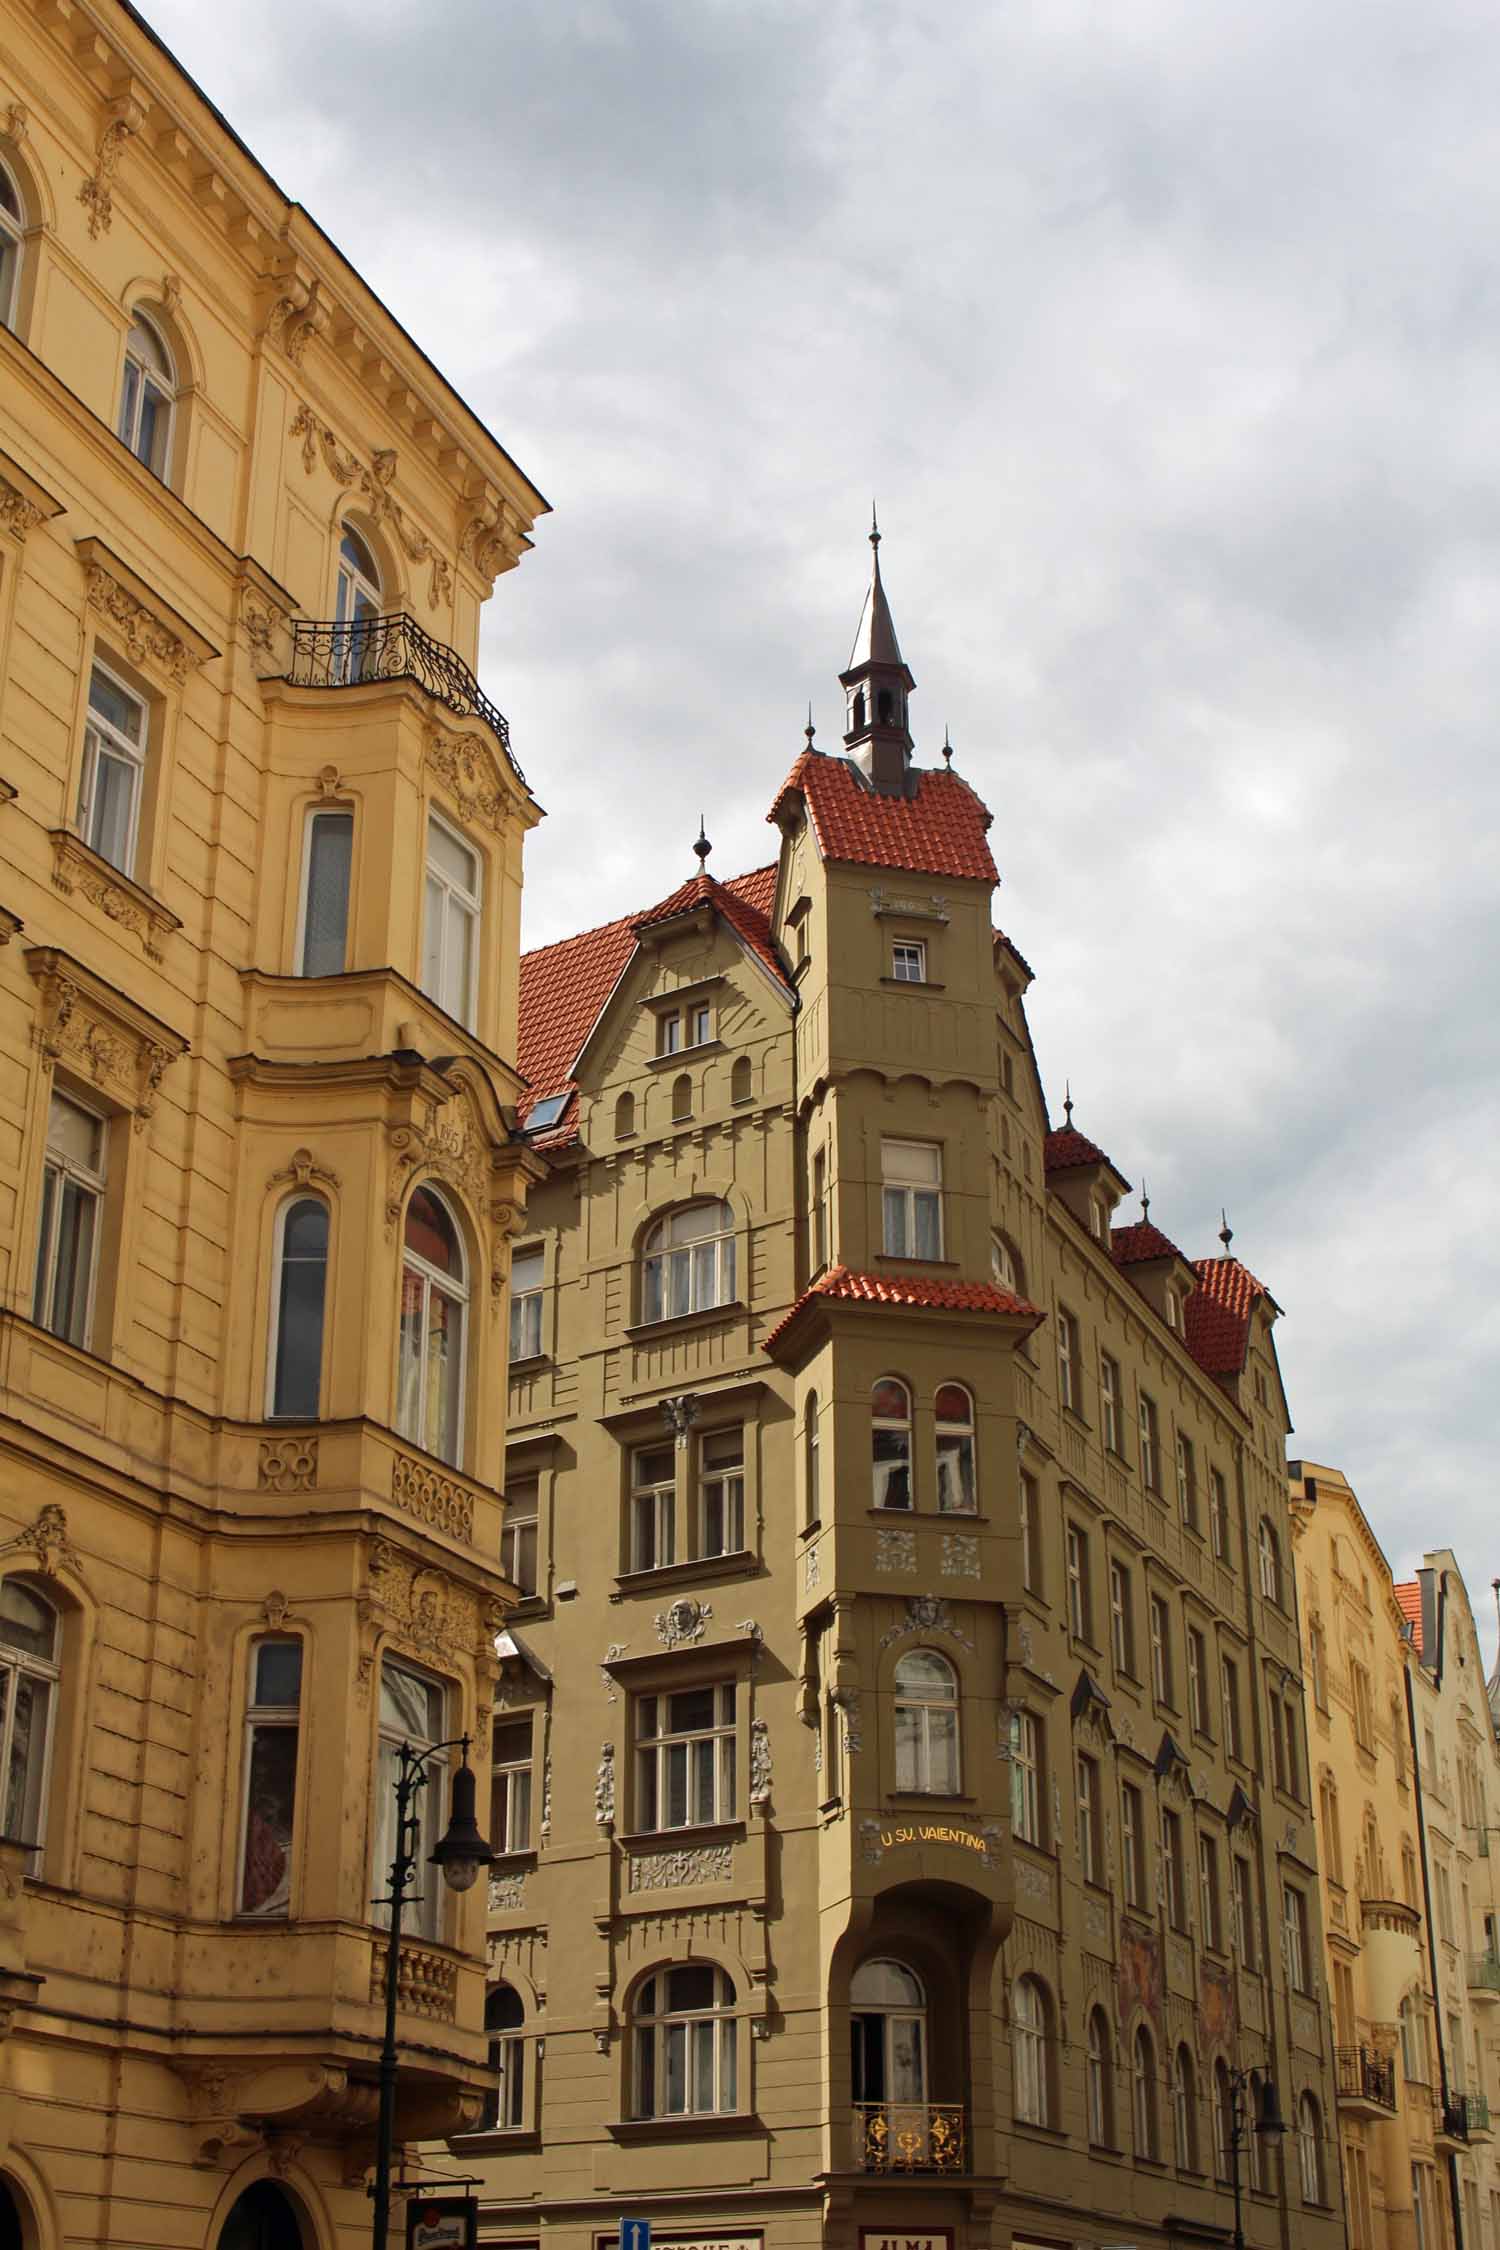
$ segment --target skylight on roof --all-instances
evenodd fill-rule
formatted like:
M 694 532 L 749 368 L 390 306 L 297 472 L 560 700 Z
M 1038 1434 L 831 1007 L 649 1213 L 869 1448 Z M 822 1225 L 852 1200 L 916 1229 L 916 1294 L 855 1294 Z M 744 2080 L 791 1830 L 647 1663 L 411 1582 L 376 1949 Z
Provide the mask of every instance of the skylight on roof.
M 555 1126 L 569 1103 L 570 1094 L 565 1092 L 544 1098 L 533 1107 L 525 1122 L 525 1130 L 529 1133 L 545 1130 Z

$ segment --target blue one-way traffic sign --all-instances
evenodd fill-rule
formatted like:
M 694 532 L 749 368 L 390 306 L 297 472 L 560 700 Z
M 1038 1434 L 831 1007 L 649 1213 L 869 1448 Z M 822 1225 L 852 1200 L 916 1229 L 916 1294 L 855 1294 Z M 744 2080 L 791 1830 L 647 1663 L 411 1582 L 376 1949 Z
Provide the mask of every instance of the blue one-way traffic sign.
M 651 2232 L 649 2219 L 625 2217 L 620 2220 L 618 2250 L 651 2250 Z

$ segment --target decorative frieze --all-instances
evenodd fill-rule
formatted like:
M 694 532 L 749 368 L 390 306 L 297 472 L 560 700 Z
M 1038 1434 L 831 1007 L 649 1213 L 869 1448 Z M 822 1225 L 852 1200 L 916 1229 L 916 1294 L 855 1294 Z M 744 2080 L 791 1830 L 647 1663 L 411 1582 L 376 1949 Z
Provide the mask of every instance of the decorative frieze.
M 916 1535 L 914 1529 L 881 1527 L 875 1533 L 875 1570 L 882 1574 L 907 1574 L 915 1572 L 917 1565 Z
M 488 1889 L 488 1910 L 493 1912 L 522 1910 L 525 1906 L 526 1892 L 526 1872 L 522 1870 L 507 1873 L 490 1879 Z
M 290 1437 L 261 1440 L 258 1448 L 257 1483 L 259 1488 L 280 1494 L 307 1492 L 316 1488 L 318 1476 L 319 1440 L 316 1436 L 301 1439 Z
M 631 1858 L 628 1888 L 632 1892 L 730 1881 L 733 1869 L 733 1846 L 726 1844 L 640 1854 Z
M 976 1536 L 952 1533 L 943 1535 L 940 1544 L 940 1574 L 949 1577 L 980 1578 L 979 1540 Z
M 409 1454 L 398 1453 L 394 1461 L 391 1495 L 397 1506 L 413 1518 L 459 1541 L 473 1542 L 473 1498 L 466 1489 L 455 1480 Z

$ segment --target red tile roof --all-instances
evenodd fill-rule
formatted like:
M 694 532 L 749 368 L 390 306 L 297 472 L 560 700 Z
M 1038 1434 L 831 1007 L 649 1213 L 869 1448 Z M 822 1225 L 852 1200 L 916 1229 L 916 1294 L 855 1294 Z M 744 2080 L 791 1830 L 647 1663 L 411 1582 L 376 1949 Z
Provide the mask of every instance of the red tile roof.
M 930 1309 L 1028 1318 L 1034 1326 L 1044 1320 L 1044 1314 L 1026 1299 L 993 1284 L 939 1280 L 904 1274 L 881 1275 L 858 1272 L 836 1264 L 815 1280 L 763 1343 L 767 1351 L 807 1304 L 818 1298 L 892 1306 L 907 1309 Z
M 999 878 L 986 836 L 992 816 L 968 784 L 952 771 L 912 768 L 912 795 L 878 793 L 867 785 L 849 760 L 809 750 L 801 755 L 776 796 L 768 818 L 775 822 L 789 796 L 800 791 L 824 862 L 850 862 L 942 877 L 980 880 L 993 885 Z
M 1394 1584 L 1393 1590 L 1398 1604 L 1413 1629 L 1413 1638 L 1419 1657 L 1422 1652 L 1422 1608 L 1420 1583 L 1415 1581 Z
M 1112 1227 L 1110 1243 L 1111 1253 L 1116 1263 L 1123 1265 L 1155 1259 L 1171 1257 L 1187 1262 L 1181 1250 L 1150 1221 L 1143 1220 L 1122 1226 Z
M 1035 980 L 1035 972 L 1019 948 L 1006 932 L 997 927 L 992 931 L 992 944 L 1005 946 L 1014 957 L 1028 978 Z
M 661 922 L 703 899 L 714 906 L 780 981 L 785 976 L 771 939 L 769 916 L 777 870 L 773 863 L 725 883 L 698 874 L 645 914 L 629 915 L 521 956 L 517 1065 L 530 1087 L 519 1106 L 522 1121 L 537 1099 L 572 1088 L 571 1070 L 588 1034 L 635 949 L 637 931 Z M 571 1103 L 554 1128 L 538 1138 L 537 1147 L 559 1146 L 576 1134 L 576 1103 Z
M 1227 1255 L 1193 1262 L 1198 1285 L 1188 1298 L 1185 1310 L 1185 1340 L 1189 1351 L 1206 1372 L 1217 1375 L 1238 1375 L 1244 1368 L 1251 1312 L 1260 1298 L 1275 1306 L 1268 1290 L 1237 1259 Z
M 1044 1144 L 1044 1168 L 1049 1172 L 1102 1164 L 1114 1171 L 1112 1163 L 1100 1148 L 1079 1131 L 1070 1125 L 1047 1132 Z

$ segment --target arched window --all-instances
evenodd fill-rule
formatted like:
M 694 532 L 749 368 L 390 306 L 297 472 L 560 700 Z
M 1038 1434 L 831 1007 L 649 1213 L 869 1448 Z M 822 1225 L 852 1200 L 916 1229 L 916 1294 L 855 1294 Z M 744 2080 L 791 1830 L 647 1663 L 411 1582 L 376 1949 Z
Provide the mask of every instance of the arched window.
M 405 1219 L 400 1316 L 397 1424 L 400 1433 L 455 1466 L 460 1460 L 463 1421 L 465 1313 L 468 1295 L 463 1251 L 456 1226 L 443 1200 L 431 1188 L 421 1187 L 410 1198 Z
M 374 653 L 369 640 L 383 605 L 380 584 L 380 566 L 352 523 L 339 526 L 339 574 L 334 596 L 334 623 L 340 628 L 335 643 L 337 677 L 342 680 L 362 679 Z
M 140 461 L 165 481 L 170 463 L 172 427 L 177 385 L 172 359 L 163 339 L 153 322 L 139 310 L 135 315 L 127 339 L 118 434 Z
M 959 1722 L 959 1693 L 956 1675 L 945 1657 L 931 1649 L 916 1649 L 905 1654 L 896 1665 L 894 1677 L 895 1768 L 897 1789 L 954 1796 L 960 1787 Z
M 812 1389 L 807 1395 L 804 1412 L 805 1473 L 804 1524 L 809 1527 L 820 1519 L 820 1438 L 818 1393 Z
M 57 1612 L 43 1596 L 14 1577 L 0 1585 L 0 1776 L 3 1780 L 3 1836 L 33 1846 L 27 1872 L 39 1873 L 46 1815 L 45 1790 L 59 1677 L 60 1653 L 60 1620 Z
M 735 2111 L 737 2106 L 736 2027 L 732 2014 L 734 1991 L 724 1971 L 704 1962 L 660 1969 L 639 1987 L 634 2006 L 634 2113 L 642 2118 Z
M 1014 2113 L 1018 2121 L 1047 2127 L 1051 2121 L 1048 2059 L 1049 1999 L 1045 1988 L 1037 1977 L 1023 1974 L 1013 1987 L 1012 2034 L 1014 2082 Z
M 1179 2169 L 1195 2170 L 1197 2166 L 1196 2083 L 1191 2053 L 1186 2045 L 1178 2045 L 1174 2059 L 1172 2081 L 1173 2124 L 1175 2161 Z
M 514 2130 L 525 2126 L 524 2044 L 521 2034 L 525 2012 L 518 1992 L 502 1982 L 488 1994 L 485 2006 L 485 2027 L 487 2035 L 489 2068 L 500 2076 L 500 2086 L 488 2095 L 481 2129 Z
M 1220 2058 L 1214 2064 L 1214 2112 L 1216 2177 L 1222 2182 L 1231 2178 L 1233 2159 L 1234 2105 L 1232 2082 L 1225 2062 Z
M 752 1099 L 753 1085 L 752 1065 L 750 1058 L 742 1055 L 736 1058 L 731 1070 L 731 1100 L 734 1105 L 743 1105 Z
M 1305 2203 L 1321 2204 L 1325 2201 L 1321 2110 L 1316 2098 L 1311 2092 L 1304 2092 L 1300 2097 L 1297 2114 L 1300 2177 L 1302 2196 Z
M 319 1414 L 329 1235 L 328 1207 L 317 1197 L 297 1197 L 284 1204 L 277 1218 L 273 1274 L 273 1333 L 269 1416 L 295 1420 L 315 1420 Z
M 1096 2008 L 1090 2012 L 1087 2027 L 1086 2069 L 1087 2112 L 1089 2139 L 1092 2145 L 1106 2147 L 1114 2146 L 1112 2059 L 1110 2026 L 1103 2010 Z
M 977 1503 L 973 1398 L 962 1384 L 946 1383 L 938 1388 L 935 1401 L 938 1505 L 943 1512 L 974 1513 Z
M 927 2081 L 927 2034 L 924 1990 L 918 1977 L 904 1965 L 885 1958 L 864 1962 L 855 1973 L 850 1985 L 852 2086 L 854 2103 L 864 2110 L 863 2125 L 867 2149 L 882 2137 L 876 2126 L 876 2141 L 871 2141 L 872 2110 L 884 2121 L 888 2106 L 925 2104 Z
M 633 1136 L 635 1131 L 635 1095 L 627 1089 L 618 1095 L 614 1115 L 614 1130 L 616 1139 L 625 1139 Z
M 262 2178 L 242 2191 L 226 2218 L 218 2239 L 217 2250 L 303 2250 L 304 2234 L 291 2198 L 277 2182 Z
M 692 1113 L 692 1084 L 690 1076 L 684 1072 L 673 1081 L 671 1108 L 673 1122 L 680 1122 L 689 1119 Z
M 1343 1881 L 1341 1834 L 1336 1786 L 1330 1778 L 1325 1778 L 1319 1786 L 1320 1812 L 1323 1840 L 1325 1872 L 1329 1880 L 1340 1885 Z
M 736 1248 L 732 1210 L 728 1202 L 712 1201 L 688 1205 L 656 1223 L 645 1237 L 644 1252 L 642 1319 L 647 1322 L 682 1316 L 733 1302 L 736 1292 Z
M 1279 1547 L 1274 1529 L 1268 1518 L 1261 1518 L 1258 1535 L 1259 1589 L 1264 1597 L 1279 1607 L 1281 1603 L 1281 1575 Z
M 25 222 L 24 207 L 17 183 L 9 167 L 0 158 L 0 324 L 13 330 L 16 324 Z
M 1155 2048 L 1149 2032 L 1143 2024 L 1136 2032 L 1133 2050 L 1134 2080 L 1133 2088 L 1135 2148 L 1138 2157 L 1153 2161 L 1158 2159 L 1159 2146 Z
M 879 1380 L 872 1389 L 872 1426 L 873 1506 L 909 1510 L 913 1504 L 911 1477 L 911 1398 L 906 1385 L 899 1378 L 889 1377 Z

